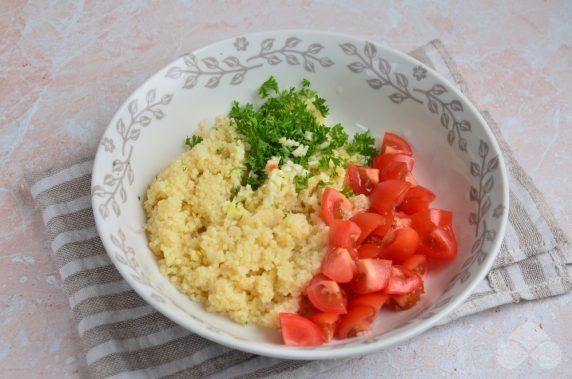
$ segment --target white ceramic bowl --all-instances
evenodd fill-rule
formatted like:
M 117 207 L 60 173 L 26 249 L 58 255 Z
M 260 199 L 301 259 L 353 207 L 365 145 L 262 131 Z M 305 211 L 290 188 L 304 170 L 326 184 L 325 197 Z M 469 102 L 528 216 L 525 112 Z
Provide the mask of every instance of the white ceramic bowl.
M 180 325 L 206 338 L 237 349 L 267 356 L 296 359 L 331 359 L 367 353 L 403 341 L 428 329 L 462 303 L 488 272 L 499 249 L 507 220 L 508 188 L 505 169 L 499 148 L 491 132 L 475 107 L 455 88 L 432 70 L 404 54 L 370 41 L 346 35 L 307 31 L 275 31 L 237 37 L 213 44 L 175 60 L 150 78 L 130 96 L 113 117 L 103 137 L 96 156 L 92 182 L 92 200 L 97 227 L 106 250 L 119 271 L 136 292 L 163 314 Z M 256 88 L 272 74 L 283 87 L 298 85 L 306 77 L 330 105 L 332 123 L 340 122 L 353 133 L 366 126 L 379 138 L 386 131 L 393 131 L 405 136 L 413 145 L 417 159 L 414 172 L 419 181 L 438 194 L 435 206 L 452 210 L 459 244 L 459 256 L 455 262 L 429 274 L 426 284 L 426 293 L 415 308 L 403 312 L 384 312 L 374 321 L 372 334 L 357 338 L 333 342 L 317 348 L 299 348 L 282 346 L 278 332 L 241 326 L 223 317 L 209 313 L 177 291 L 159 271 L 143 230 L 145 218 L 142 202 L 146 189 L 156 174 L 182 153 L 184 137 L 191 135 L 201 120 L 214 121 L 215 116 L 229 112 L 232 100 L 243 102 L 255 100 Z

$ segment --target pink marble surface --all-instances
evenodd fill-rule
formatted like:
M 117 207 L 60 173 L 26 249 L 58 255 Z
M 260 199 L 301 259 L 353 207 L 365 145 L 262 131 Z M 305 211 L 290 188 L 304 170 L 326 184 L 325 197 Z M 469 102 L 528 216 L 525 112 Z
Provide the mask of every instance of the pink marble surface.
M 116 108 L 144 79 L 177 56 L 214 41 L 252 31 L 293 28 L 328 30 L 361 35 L 406 51 L 439 36 L 455 58 L 468 81 L 477 104 L 493 113 L 516 156 L 539 186 L 566 231 L 572 235 L 572 200 L 570 193 L 572 147 L 572 2 L 556 1 L 471 2 L 455 1 L 404 1 L 396 2 L 296 1 L 267 3 L 259 1 L 175 2 L 130 1 L 114 2 L 54 1 L 47 2 L 7 0 L 0 3 L 0 377 L 83 377 L 86 372 L 79 346 L 79 340 L 45 242 L 41 217 L 34 210 L 23 181 L 25 174 L 93 155 L 100 137 Z M 521 304 L 479 314 L 431 331 L 403 345 L 368 356 L 327 374 L 323 378 L 354 376 L 493 376 L 535 376 L 572 377 L 572 330 L 569 326 L 571 295 L 536 302 Z M 531 352 L 522 363 L 499 355 L 498 349 L 520 332 L 537 341 L 550 340 L 541 351 Z

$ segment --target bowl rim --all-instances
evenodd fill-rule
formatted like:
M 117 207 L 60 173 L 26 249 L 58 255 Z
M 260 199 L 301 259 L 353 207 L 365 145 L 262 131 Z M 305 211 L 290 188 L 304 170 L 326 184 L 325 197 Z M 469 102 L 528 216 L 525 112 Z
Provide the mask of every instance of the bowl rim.
M 181 317 L 170 309 L 169 305 L 158 302 L 136 281 L 129 274 L 126 268 L 118 263 L 117 258 L 108 252 L 114 250 L 110 239 L 102 236 L 107 224 L 97 212 L 93 212 L 98 233 L 108 256 L 116 268 L 134 291 L 155 309 L 178 325 L 200 336 L 222 345 L 250 353 L 275 358 L 303 360 L 329 360 L 357 356 L 390 347 L 403 342 L 428 330 L 449 315 L 464 302 L 489 272 L 499 252 L 505 233 L 508 220 L 508 211 L 504 211 L 500 219 L 500 224 L 487 256 L 477 272 L 470 278 L 465 290 L 452 299 L 434 315 L 398 333 L 367 344 L 363 344 L 336 349 L 304 348 L 281 345 L 260 344 L 215 332 L 197 325 L 193 325 L 195 321 Z M 122 112 L 133 95 L 137 93 L 164 70 L 172 65 L 184 56 L 192 53 L 197 54 L 216 45 L 227 44 L 239 37 L 258 38 L 265 35 L 272 36 L 288 33 L 306 34 L 322 37 L 334 37 L 360 43 L 368 41 L 391 54 L 412 64 L 421 66 L 435 77 L 439 81 L 446 84 L 447 90 L 452 92 L 475 117 L 480 124 L 499 160 L 499 176 L 501 180 L 502 200 L 508 207 L 509 201 L 509 191 L 507 170 L 503 153 L 490 127 L 479 110 L 466 95 L 436 70 L 406 54 L 381 42 L 363 36 L 331 31 L 293 28 L 287 29 L 267 30 L 236 35 L 220 40 L 214 41 L 170 61 L 152 74 L 127 96 L 123 103 L 119 106 L 102 134 L 101 141 L 107 134 L 108 130 L 113 127 L 112 123 Z M 93 173 L 97 172 L 104 159 L 100 142 L 94 160 Z M 92 208 L 96 209 L 95 198 L 92 193 L 91 198 Z M 91 189 L 95 184 L 96 176 L 92 174 Z

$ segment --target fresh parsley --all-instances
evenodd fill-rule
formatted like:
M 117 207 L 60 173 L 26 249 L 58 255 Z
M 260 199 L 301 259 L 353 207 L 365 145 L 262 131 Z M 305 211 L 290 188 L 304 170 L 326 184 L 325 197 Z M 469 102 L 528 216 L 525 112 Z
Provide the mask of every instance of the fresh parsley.
M 203 140 L 203 137 L 196 135 L 191 136 L 193 137 L 187 137 L 185 140 L 185 145 L 189 148 L 187 149 L 192 149 L 192 148 Z
M 336 151 L 344 147 L 350 156 L 361 155 L 365 161 L 371 160 L 378 151 L 374 148 L 375 140 L 368 132 L 355 135 L 351 143 L 348 135 L 340 124 L 329 127 L 319 122 L 316 116 L 317 111 L 323 118 L 328 115 L 329 109 L 324 98 L 319 97 L 316 91 L 310 88 L 310 82 L 304 78 L 300 89 L 293 88 L 281 90 L 275 78 L 272 76 L 259 87 L 258 93 L 264 102 L 257 110 L 252 103 L 242 104 L 234 101 L 229 115 L 233 120 L 240 137 L 247 146 L 245 180 L 255 191 L 267 178 L 266 165 L 269 160 L 278 157 L 281 162 L 291 161 L 307 169 L 310 158 L 318 159 L 320 169 L 328 169 L 331 165 L 345 165 L 348 161 L 340 158 Z M 298 191 L 307 187 L 309 178 L 314 175 L 310 169 L 308 174 L 296 177 L 295 185 Z

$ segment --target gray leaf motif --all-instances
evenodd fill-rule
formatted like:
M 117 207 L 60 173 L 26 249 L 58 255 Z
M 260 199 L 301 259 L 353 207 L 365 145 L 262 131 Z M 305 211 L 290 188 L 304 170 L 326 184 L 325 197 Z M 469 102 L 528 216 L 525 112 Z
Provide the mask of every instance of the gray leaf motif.
M 345 54 L 350 56 L 358 54 L 357 53 L 357 48 L 354 44 L 350 43 L 345 43 L 340 45 L 339 45 Z
M 173 95 L 171 94 L 166 94 L 161 97 L 161 104 L 164 105 L 168 105 L 171 101 L 173 97 Z
M 297 56 L 293 54 L 286 54 L 286 60 L 288 64 L 293 65 L 299 65 L 300 63 Z
M 489 210 L 491 205 L 491 201 L 490 198 L 487 198 L 483 204 L 481 208 L 481 217 L 485 215 L 486 215 Z
M 285 42 L 285 47 L 288 48 L 293 48 L 297 46 L 301 41 L 302 40 L 296 37 L 289 37 Z
M 128 104 L 128 109 L 131 115 L 133 115 L 137 113 L 138 107 L 138 103 L 137 99 L 133 100 Z
M 386 60 L 382 58 L 379 58 L 378 63 L 378 67 L 381 72 L 386 75 L 389 75 L 391 71 L 391 67 L 390 63 Z
M 501 217 L 504 212 L 504 206 L 501 204 L 496 207 L 493 212 L 493 217 L 497 218 Z
M 471 174 L 476 177 L 478 177 L 480 176 L 480 172 L 481 168 L 480 167 L 477 163 L 473 162 L 471 162 L 470 167 Z
M 183 58 L 185 65 L 191 68 L 193 68 L 197 66 L 198 62 L 197 57 L 191 54 L 187 54 L 189 55 L 185 55 Z
M 488 153 L 489 149 L 488 145 L 485 141 L 481 140 L 480 141 L 479 148 L 478 152 L 480 157 L 485 157 Z
M 101 204 L 100 206 L 99 204 L 98 210 L 100 214 L 103 218 L 107 218 L 109 215 L 109 211 L 105 204 Z
M 182 73 L 182 70 L 178 67 L 174 66 L 169 69 L 166 75 L 168 77 L 173 79 L 177 79 L 181 77 Z
M 429 91 L 430 93 L 437 96 L 442 94 L 447 91 L 445 87 L 443 85 L 437 84 L 436 83 Z
M 454 130 L 450 130 L 447 134 L 447 138 L 449 145 L 453 145 L 454 141 L 455 143 L 456 135 Z
M 223 61 L 227 66 L 231 68 L 235 68 L 240 66 L 240 63 L 238 58 L 234 56 L 230 56 L 226 58 Z
M 404 95 L 400 93 L 395 93 L 390 96 L 389 97 L 391 101 L 397 104 L 398 104 L 402 103 L 405 99 Z
M 463 138 L 459 138 L 459 146 L 460 150 L 466 152 L 467 150 L 467 140 Z
M 271 65 L 276 65 L 282 62 L 282 60 L 276 55 L 271 55 L 267 57 L 266 56 L 267 62 Z
M 119 134 L 123 136 L 125 132 L 125 125 L 122 119 L 117 120 L 116 129 L 117 130 Z
M 469 216 L 469 224 L 474 225 L 476 225 L 478 223 L 478 219 L 476 213 L 472 212 Z
M 373 79 L 369 79 L 366 81 L 371 88 L 375 89 L 379 89 L 383 86 L 383 82 L 380 80 L 376 78 L 371 78 Z
M 195 87 L 197 85 L 198 81 L 198 80 L 197 76 L 191 75 L 189 76 L 188 76 L 184 83 L 183 88 L 187 89 L 191 89 Z
M 306 71 L 311 72 L 315 72 L 315 67 L 314 63 L 309 60 L 305 60 L 304 63 L 304 67 Z
M 447 112 L 443 112 L 440 118 L 441 125 L 445 128 L 449 129 L 449 124 L 450 118 L 448 113 Z
M 376 56 L 377 52 L 375 45 L 368 41 L 366 41 L 364 49 L 364 55 L 370 59 L 374 58 Z
M 496 169 L 498 166 L 499 161 L 498 156 L 496 156 L 490 160 L 487 165 L 487 172 L 490 172 Z
M 451 109 L 453 109 L 455 111 L 463 111 L 463 107 L 460 101 L 455 99 L 450 104 Z
M 211 89 L 216 87 L 219 85 L 220 79 L 219 77 L 211 77 L 208 81 L 206 85 L 207 88 L 211 88 Z
M 488 180 L 485 183 L 483 190 L 485 195 L 489 193 L 492 189 L 494 185 L 494 177 L 492 176 L 490 176 Z
M 245 72 L 239 72 L 235 74 L 234 74 L 231 80 L 231 85 L 236 85 L 240 84 L 243 80 L 245 75 Z
M 313 55 L 318 54 L 324 47 L 324 46 L 318 43 L 312 43 L 314 44 L 310 44 L 307 49 L 307 53 Z
M 348 65 L 349 70 L 356 74 L 359 73 L 363 72 L 366 67 L 362 62 L 357 61 Z
M 438 103 L 435 101 L 431 99 L 429 99 L 428 104 L 427 102 L 428 108 L 431 112 L 436 114 L 439 112 Z
M 331 59 L 327 57 L 324 57 L 320 59 L 319 62 L 322 67 L 329 67 L 333 65 L 334 65 L 334 63 Z
M 461 120 L 457 125 L 461 131 L 468 132 L 472 131 L 471 130 L 471 125 L 468 121 L 464 120 Z
M 148 105 L 152 104 L 155 100 L 156 96 L 156 90 L 154 89 L 152 89 L 148 91 L 146 97 L 146 101 Z
M 141 124 L 144 127 L 148 126 L 151 122 L 152 121 L 151 117 L 144 115 L 137 119 L 137 122 Z
M 476 188 L 472 186 L 471 185 L 470 194 L 470 200 L 473 201 L 478 201 L 478 192 Z
M 217 58 L 212 57 L 209 57 L 202 59 L 203 64 L 204 63 L 207 68 L 212 69 L 210 70 L 216 69 L 219 67 Z
M 273 46 L 275 39 L 273 38 L 269 38 L 264 40 L 263 40 L 261 44 L 261 52 L 267 52 L 271 50 Z
M 407 89 L 408 84 L 408 80 L 406 76 L 400 73 L 396 73 L 395 76 L 397 85 L 402 88 L 405 89 Z

